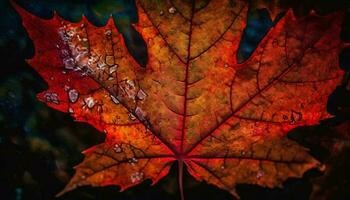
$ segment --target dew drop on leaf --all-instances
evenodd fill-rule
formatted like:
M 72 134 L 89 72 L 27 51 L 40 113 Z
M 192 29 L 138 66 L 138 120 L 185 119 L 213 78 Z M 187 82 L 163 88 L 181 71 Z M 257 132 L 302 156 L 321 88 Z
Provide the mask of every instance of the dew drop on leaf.
M 136 119 L 136 117 L 131 113 L 128 114 L 130 120 L 135 121 Z
M 146 98 L 147 94 L 141 89 L 140 89 L 137 94 L 137 98 L 140 100 L 144 100 Z
M 147 42 L 149 46 L 152 46 L 154 43 L 152 38 L 149 38 Z
M 95 99 L 94 101 L 93 97 L 89 97 L 85 99 L 85 102 L 88 108 L 90 108 L 90 109 L 94 107 L 95 103 Z
M 75 66 L 74 59 L 69 57 L 67 57 L 63 59 L 63 61 L 65 69 L 69 69 L 70 70 L 74 69 Z
M 256 178 L 259 179 L 264 176 L 264 172 L 260 170 L 259 170 L 256 175 Z
M 64 91 L 67 91 L 65 92 L 69 91 L 70 87 L 71 86 L 65 85 L 64 86 Z
M 139 107 L 136 107 L 135 112 L 136 116 L 141 120 L 144 120 L 145 118 L 145 114 L 143 110 Z
M 112 34 L 111 30 L 106 30 L 105 33 L 106 36 L 110 36 Z
M 141 172 L 136 172 L 132 174 L 131 174 L 130 178 L 132 183 L 135 183 L 141 181 L 143 178 L 143 173 Z
M 57 93 L 50 92 L 46 92 L 44 96 L 47 102 L 51 102 L 57 104 L 61 103 L 59 102 L 59 98 L 57 94 Z
M 136 93 L 137 91 L 136 92 L 135 84 L 133 80 L 126 80 L 120 83 L 120 87 L 125 95 L 129 98 L 135 100 Z
M 119 146 L 121 145 L 115 144 L 113 148 L 113 150 L 117 153 L 121 153 L 122 152 L 122 148 Z
M 71 106 L 68 110 L 69 113 L 74 113 L 73 107 L 72 109 Z
M 170 7 L 168 11 L 169 11 L 170 14 L 174 14 L 176 12 L 176 8 L 174 7 Z
M 109 74 L 112 74 L 117 71 L 117 69 L 118 65 L 116 64 L 117 65 L 113 65 L 113 66 L 109 68 Z
M 111 100 L 116 104 L 119 104 L 120 102 L 119 101 L 115 96 L 111 95 L 110 96 Z
M 129 159 L 128 162 L 129 164 L 134 165 L 136 165 L 134 164 L 138 162 L 138 160 L 137 159 L 133 157 L 134 158 Z
M 79 94 L 77 90 L 73 89 L 70 89 L 68 92 L 69 99 L 71 103 L 75 103 L 78 99 L 79 98 Z

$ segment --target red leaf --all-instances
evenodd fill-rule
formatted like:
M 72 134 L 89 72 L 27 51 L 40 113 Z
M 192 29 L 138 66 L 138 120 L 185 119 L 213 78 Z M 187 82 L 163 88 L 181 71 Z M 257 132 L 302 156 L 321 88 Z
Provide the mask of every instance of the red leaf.
M 232 4 L 229 0 L 204 3 L 178 3 L 137 1 L 139 21 L 135 27 L 147 43 L 148 61 L 146 68 L 141 68 L 130 55 L 120 34 L 111 19 L 103 28 L 94 27 L 84 18 L 78 23 L 67 22 L 56 15 L 51 20 L 44 20 L 30 14 L 18 6 L 14 6 L 22 17 L 23 23 L 35 45 L 35 56 L 29 62 L 48 83 L 49 89 L 37 96 L 48 105 L 63 112 L 70 112 L 77 120 L 87 122 L 106 134 L 106 142 L 84 152 L 85 160 L 76 167 L 76 174 L 61 194 L 83 185 L 101 186 L 118 185 L 122 190 L 138 184 L 148 178 L 155 183 L 167 174 L 173 161 L 179 161 L 181 187 L 183 162 L 192 176 L 226 190 L 237 197 L 235 185 L 241 183 L 255 184 L 272 188 L 280 185 L 289 177 L 301 177 L 308 169 L 320 166 L 319 162 L 309 155 L 306 149 L 285 137 L 286 133 L 295 127 L 314 124 L 330 116 L 326 111 L 326 102 L 329 95 L 341 81 L 343 73 L 338 66 L 338 55 L 344 46 L 339 36 L 343 14 L 337 13 L 324 17 L 317 16 L 313 13 L 306 17 L 297 19 L 290 10 L 268 33 L 248 60 L 241 64 L 237 63 L 236 56 L 243 30 L 246 24 L 247 6 L 242 0 Z

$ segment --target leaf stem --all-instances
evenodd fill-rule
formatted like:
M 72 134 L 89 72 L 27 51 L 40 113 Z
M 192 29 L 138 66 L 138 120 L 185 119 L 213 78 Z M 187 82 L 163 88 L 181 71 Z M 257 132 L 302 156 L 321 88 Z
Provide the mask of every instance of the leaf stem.
M 185 200 L 184 196 L 183 187 L 183 159 L 179 159 L 178 162 L 179 171 L 178 172 L 178 181 L 179 187 L 181 198 L 181 200 Z

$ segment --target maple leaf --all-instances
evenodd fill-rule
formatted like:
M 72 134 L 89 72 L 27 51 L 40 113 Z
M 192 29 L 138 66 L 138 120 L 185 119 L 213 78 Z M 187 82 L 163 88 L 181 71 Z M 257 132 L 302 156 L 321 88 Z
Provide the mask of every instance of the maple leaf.
M 301 177 L 305 171 L 322 165 L 309 154 L 307 149 L 285 137 L 288 132 L 295 127 L 314 124 L 330 116 L 326 111 L 326 102 L 329 95 L 341 81 L 343 73 L 338 67 L 338 54 L 345 46 L 339 37 L 341 27 L 342 13 L 336 13 L 323 17 L 314 14 L 298 19 L 289 10 L 267 34 L 247 61 L 238 64 L 236 56 L 246 21 L 248 6 L 244 1 L 223 1 L 159 2 L 138 0 L 136 4 L 139 18 L 138 23 L 134 26 L 146 42 L 148 51 L 148 62 L 146 67 L 141 67 L 128 52 L 123 39 L 111 18 L 104 27 L 96 27 L 89 23 L 85 17 L 78 23 L 72 23 L 60 18 L 56 13 L 51 20 L 40 19 L 14 4 L 35 46 L 35 57 L 27 62 L 48 82 L 48 89 L 37 96 L 48 105 L 63 112 L 68 112 L 78 121 L 86 122 L 107 135 L 105 142 L 84 151 L 85 160 L 76 167 L 76 173 L 61 194 L 83 185 L 97 186 L 118 185 L 122 191 L 150 178 L 154 184 L 167 175 L 172 164 L 177 160 L 179 168 L 179 184 L 182 198 L 182 176 L 184 166 L 197 181 L 205 181 L 227 191 L 239 199 L 235 189 L 236 184 L 254 184 L 271 188 L 282 185 L 283 181 L 291 177 Z

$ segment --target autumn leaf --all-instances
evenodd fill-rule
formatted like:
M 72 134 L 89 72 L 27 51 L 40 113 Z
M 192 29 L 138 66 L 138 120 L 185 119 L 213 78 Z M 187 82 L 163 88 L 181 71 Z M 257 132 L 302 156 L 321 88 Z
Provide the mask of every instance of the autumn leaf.
M 182 197 L 182 176 L 184 166 L 197 181 L 205 181 L 229 192 L 239 199 L 234 187 L 238 184 L 254 184 L 269 188 L 280 187 L 285 180 L 292 177 L 301 177 L 305 171 L 322 165 L 309 154 L 307 149 L 285 137 L 290 130 L 296 127 L 316 124 L 322 119 L 330 117 L 326 110 L 326 99 L 341 81 L 343 73 L 338 66 L 338 55 L 345 45 L 339 38 L 342 19 L 342 13 L 335 13 L 321 18 L 314 13 L 302 18 L 297 18 L 289 10 L 265 36 L 251 56 L 243 63 L 238 63 L 236 56 L 246 21 L 248 6 L 244 1 L 192 1 L 188 3 L 176 1 L 140 1 L 136 2 L 139 20 L 135 27 L 147 43 L 148 61 L 146 67 L 141 67 L 128 52 L 123 39 L 111 18 L 104 27 L 96 27 L 89 23 L 85 17 L 78 23 L 72 23 L 60 18 L 56 13 L 51 20 L 40 19 L 14 4 L 15 8 L 22 17 L 23 23 L 35 45 L 35 56 L 27 62 L 48 82 L 48 89 L 37 95 L 39 99 L 55 109 L 69 113 L 78 121 L 87 122 L 106 135 L 106 141 L 85 151 L 85 160 L 76 167 L 76 173 L 60 195 L 84 185 L 97 186 L 117 185 L 123 190 L 136 185 L 149 178 L 154 184 L 167 175 L 172 164 L 177 160 L 179 168 L 179 185 Z

